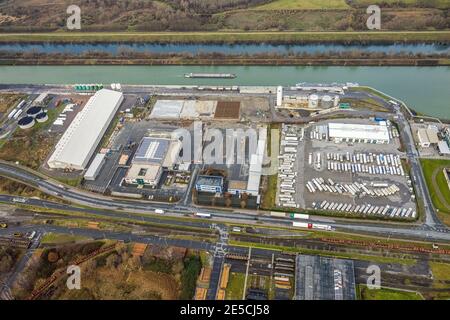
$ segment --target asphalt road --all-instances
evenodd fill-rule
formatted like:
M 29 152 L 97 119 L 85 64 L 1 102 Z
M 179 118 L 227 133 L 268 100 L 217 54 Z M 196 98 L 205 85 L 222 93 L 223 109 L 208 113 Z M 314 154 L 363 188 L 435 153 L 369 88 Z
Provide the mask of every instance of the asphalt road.
M 267 216 L 258 216 L 258 220 L 255 219 L 256 216 L 248 213 L 239 213 L 227 211 L 210 210 L 200 210 L 203 212 L 211 213 L 213 216 L 208 223 L 204 219 L 197 221 L 172 219 L 170 220 L 158 218 L 158 216 L 150 215 L 151 211 L 145 216 L 131 214 L 124 212 L 107 211 L 99 209 L 89 208 L 83 208 L 32 198 L 20 198 L 26 201 L 24 203 L 20 203 L 43 208 L 92 214 L 104 217 L 117 218 L 125 218 L 133 220 L 155 223 L 168 224 L 205 228 L 211 228 L 212 223 L 221 222 L 227 222 L 237 224 L 251 224 L 269 226 L 280 227 L 278 226 L 288 227 L 292 226 L 292 221 L 285 218 L 279 218 Z M 423 226 L 404 226 L 384 224 L 377 224 L 363 221 L 339 222 L 329 218 L 326 223 L 330 225 L 337 230 L 362 234 L 370 234 L 387 237 L 393 237 L 431 241 L 450 241 L 450 232 L 446 229 L 439 229 Z M 13 200 L 19 198 L 9 195 L 0 195 L 0 202 L 11 204 L 19 204 Z M 190 211 L 183 213 L 181 209 L 176 209 L 179 211 L 170 210 L 164 215 L 175 217 L 183 216 Z M 323 217 L 317 217 L 311 216 L 308 222 L 315 223 L 324 223 Z

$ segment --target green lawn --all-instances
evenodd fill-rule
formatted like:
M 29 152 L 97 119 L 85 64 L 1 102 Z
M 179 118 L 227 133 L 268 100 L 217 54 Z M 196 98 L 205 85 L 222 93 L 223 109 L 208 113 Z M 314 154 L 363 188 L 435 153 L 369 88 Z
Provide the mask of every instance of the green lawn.
M 292 10 L 300 10 L 323 9 L 348 9 L 349 7 L 345 0 L 277 0 L 261 6 L 256 7 L 256 9 L 271 10 L 289 9 Z
M 442 168 L 446 167 L 450 167 L 450 160 L 421 159 L 421 163 L 424 174 L 429 191 L 435 208 L 439 210 L 438 214 L 441 219 L 448 225 L 450 225 L 450 211 L 448 207 L 450 200 L 448 200 L 446 204 L 442 202 L 437 193 L 435 187 L 437 186 L 444 199 L 450 199 L 450 190 L 447 184 Z M 433 180 L 433 174 L 435 170 L 439 170 L 437 174 L 435 182 Z
M 292 31 L 280 32 L 273 31 L 269 32 L 155 32 L 64 32 L 42 33 L 4 33 L 0 34 L 0 42 L 43 42 L 47 41 L 66 42 L 108 42 L 123 41 L 146 42 L 162 42 L 193 43 L 224 42 L 228 43 L 241 42 L 282 42 L 287 43 L 301 41 L 320 42 L 353 41 L 382 41 L 397 42 L 424 41 L 428 42 L 443 41 L 441 42 L 450 41 L 450 31 L 405 31 L 397 32 L 393 31 L 365 32 L 302 32 Z
M 277 180 L 278 176 L 276 175 L 270 175 L 272 176 L 268 176 L 268 179 L 267 190 L 263 197 L 262 206 L 264 208 L 269 210 L 270 209 L 275 205 L 275 201 L 277 188 Z
M 46 244 L 57 244 L 87 240 L 90 239 L 82 236 L 71 235 L 67 234 L 51 233 L 47 233 L 41 238 L 41 243 Z
M 357 288 L 359 289 L 360 298 L 363 300 L 423 300 L 422 296 L 418 293 L 414 292 L 397 290 L 393 289 L 384 288 L 378 289 L 370 289 L 365 286 L 361 285 Z
M 434 284 L 433 284 L 435 288 L 443 289 L 444 288 L 449 288 L 450 290 L 450 285 L 446 283 L 446 282 L 450 281 L 450 264 L 446 263 L 434 262 L 429 262 L 429 265 L 431 269 L 433 276 Z
M 237 273 L 231 272 L 230 275 L 228 285 L 226 289 L 226 300 L 241 300 L 242 298 L 244 286 L 245 276 L 245 274 L 241 273 Z

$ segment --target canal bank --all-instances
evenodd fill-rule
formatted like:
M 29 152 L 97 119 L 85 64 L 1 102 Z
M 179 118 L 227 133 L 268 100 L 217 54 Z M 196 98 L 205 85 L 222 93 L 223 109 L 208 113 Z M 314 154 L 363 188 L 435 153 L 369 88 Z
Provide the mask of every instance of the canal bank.
M 161 85 L 244 85 L 270 86 L 277 85 L 289 86 L 301 82 L 323 83 L 342 82 L 353 82 L 372 87 L 405 101 L 412 109 L 425 114 L 450 120 L 450 93 L 448 89 L 450 82 L 450 67 L 312 67 L 290 66 L 0 66 L 0 84 L 44 84 L 111 83 Z M 236 74 L 236 79 L 199 79 L 185 78 L 183 74 L 192 73 L 229 73 Z

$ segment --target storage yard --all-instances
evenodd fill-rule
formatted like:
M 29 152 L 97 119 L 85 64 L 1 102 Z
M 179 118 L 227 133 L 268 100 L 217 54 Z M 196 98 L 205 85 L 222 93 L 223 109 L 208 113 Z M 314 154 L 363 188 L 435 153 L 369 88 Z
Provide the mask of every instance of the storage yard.
M 400 145 L 396 128 L 384 120 L 362 123 L 349 119 L 349 124 L 343 120 L 330 122 L 324 121 L 293 129 L 292 125 L 283 125 L 281 143 L 278 190 L 276 203 L 278 207 L 295 209 L 300 208 L 312 209 L 328 213 L 364 217 L 370 216 L 393 219 L 417 219 L 417 212 L 411 179 L 401 160 L 406 156 L 399 151 Z M 349 128 L 357 128 L 354 135 Z

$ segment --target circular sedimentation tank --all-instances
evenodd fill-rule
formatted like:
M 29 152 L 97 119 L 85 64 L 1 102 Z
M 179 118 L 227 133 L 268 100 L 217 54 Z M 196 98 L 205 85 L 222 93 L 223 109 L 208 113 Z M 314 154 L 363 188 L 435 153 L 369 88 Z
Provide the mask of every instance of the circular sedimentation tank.
M 48 116 L 47 113 L 43 112 L 39 114 L 35 117 L 36 121 L 41 123 L 46 121 L 48 120 Z
M 32 127 L 35 123 L 35 122 L 34 118 L 30 116 L 26 116 L 26 117 L 21 118 L 18 122 L 19 127 L 22 129 L 28 129 Z
M 36 117 L 38 115 L 43 112 L 43 109 L 40 107 L 35 106 L 30 108 L 27 111 L 27 115 L 32 117 Z

